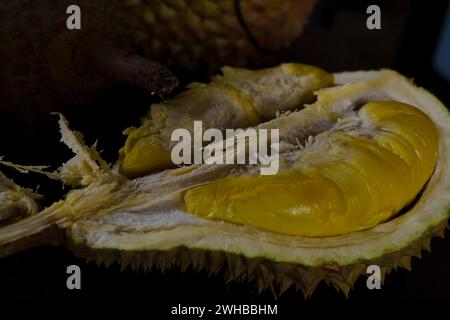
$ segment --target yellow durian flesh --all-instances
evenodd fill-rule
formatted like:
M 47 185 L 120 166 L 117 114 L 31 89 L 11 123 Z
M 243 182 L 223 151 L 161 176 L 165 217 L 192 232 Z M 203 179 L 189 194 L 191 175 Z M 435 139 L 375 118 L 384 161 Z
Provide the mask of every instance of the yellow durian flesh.
M 431 175 L 436 164 L 438 145 L 438 132 L 432 121 L 422 112 L 410 105 L 392 101 L 366 103 L 358 112 L 363 122 L 364 130 L 323 132 L 317 139 L 322 143 L 312 144 L 292 167 L 272 176 L 231 176 L 188 190 L 184 198 L 187 211 L 203 218 L 223 220 L 285 234 L 308 236 L 332 236 L 369 228 L 389 219 L 415 198 Z
M 188 90 L 180 94 L 167 103 L 153 105 L 148 115 L 139 128 L 130 128 L 125 131 L 128 137 L 124 147 L 121 151 L 121 159 L 120 170 L 123 175 L 132 178 L 146 175 L 155 171 L 174 167 L 170 159 L 171 141 L 171 133 L 178 128 L 185 128 L 193 132 L 193 124 L 195 120 L 201 120 L 204 128 L 217 128 L 222 130 L 228 128 L 245 128 L 275 117 L 278 112 L 299 108 L 312 101 L 314 91 L 331 85 L 333 81 L 333 76 L 317 67 L 294 63 L 286 63 L 279 66 L 255 71 L 227 67 L 223 68 L 223 76 L 212 77 L 212 82 L 208 84 L 196 83 L 189 85 Z

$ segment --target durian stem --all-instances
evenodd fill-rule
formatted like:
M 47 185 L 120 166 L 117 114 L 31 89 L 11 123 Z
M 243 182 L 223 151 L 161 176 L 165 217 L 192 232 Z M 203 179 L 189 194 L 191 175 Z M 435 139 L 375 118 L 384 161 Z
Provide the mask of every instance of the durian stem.
M 144 57 L 124 51 L 114 47 L 111 43 L 107 42 L 102 35 L 94 33 L 85 36 L 80 42 L 74 52 L 74 58 L 77 70 L 84 77 L 99 76 L 146 89 L 157 95 L 169 93 L 178 85 L 178 80 L 169 69 L 165 66 Z

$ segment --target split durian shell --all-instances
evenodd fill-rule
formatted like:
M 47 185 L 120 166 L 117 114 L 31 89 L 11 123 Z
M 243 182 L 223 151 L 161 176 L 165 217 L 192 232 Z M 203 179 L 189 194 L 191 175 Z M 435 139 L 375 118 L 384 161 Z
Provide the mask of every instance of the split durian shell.
M 211 275 L 225 269 L 226 280 L 255 280 L 260 290 L 273 286 L 280 293 L 294 285 L 308 297 L 322 280 L 347 294 L 359 276 L 365 273 L 367 265 L 376 264 L 381 267 L 383 277 L 397 267 L 410 268 L 411 257 L 420 256 L 422 249 L 429 249 L 430 239 L 435 236 L 442 236 L 450 213 L 450 180 L 448 152 L 450 148 L 450 117 L 448 111 L 434 96 L 394 71 L 382 70 L 338 73 L 334 75 L 335 86 L 317 91 L 317 102 L 301 110 L 275 120 L 286 121 L 290 116 L 302 118 L 297 113 L 308 114 L 307 109 L 319 108 L 324 115 L 345 113 L 363 102 L 393 100 L 413 105 L 427 115 L 435 124 L 439 134 L 438 160 L 433 174 L 413 205 L 399 215 L 370 229 L 330 237 L 311 237 L 287 235 L 218 220 L 203 219 L 185 212 L 182 203 L 183 194 L 187 190 L 229 175 L 231 167 L 217 165 L 196 165 L 186 168 L 171 169 L 132 180 L 125 178 L 102 163 L 94 149 L 85 146 L 79 135 L 70 131 L 64 118 L 60 119 L 64 142 L 78 155 L 61 169 L 61 174 L 70 177 L 77 176 L 82 188 L 69 192 L 66 198 L 37 214 L 0 230 L 0 252 L 6 254 L 15 251 L 15 243 L 42 233 L 55 225 L 64 231 L 66 244 L 78 255 L 107 264 L 117 261 L 124 267 L 130 266 L 134 269 L 165 269 L 176 266 L 184 270 L 190 266 L 195 270 L 206 269 Z

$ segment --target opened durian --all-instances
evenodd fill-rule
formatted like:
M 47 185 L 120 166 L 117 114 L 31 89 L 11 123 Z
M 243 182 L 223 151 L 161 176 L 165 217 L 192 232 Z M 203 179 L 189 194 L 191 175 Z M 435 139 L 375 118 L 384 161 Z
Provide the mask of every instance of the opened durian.
M 101 159 L 93 147 L 85 146 L 80 134 L 72 132 L 61 115 L 60 122 L 64 142 L 76 153 L 75 158 L 62 166 L 56 175 L 68 184 L 79 187 L 67 193 L 66 198 L 34 215 L 0 229 L 0 249 L 6 254 L 17 250 L 15 244 L 48 232 L 56 226 L 65 233 L 65 243 L 79 255 L 108 264 L 118 260 L 122 265 L 146 269 L 179 266 L 183 271 L 190 265 L 197 270 L 205 268 L 212 274 L 224 269 L 227 279 L 254 279 L 261 290 L 271 285 L 282 292 L 293 285 L 309 296 L 322 279 L 347 293 L 368 264 L 379 264 L 384 274 L 397 267 L 409 267 L 411 258 L 427 247 L 432 236 L 441 235 L 447 224 L 450 206 L 450 181 L 448 153 L 450 149 L 450 117 L 445 107 L 432 95 L 396 72 L 390 70 L 347 72 L 331 75 L 314 67 L 285 63 L 279 67 L 257 71 L 224 69 L 224 75 L 213 79 L 210 84 L 195 84 L 187 91 L 166 104 L 155 105 L 140 127 L 127 130 L 128 138 L 117 163 L 112 169 Z M 176 168 L 170 161 L 170 132 L 177 127 L 192 130 L 193 120 L 203 120 L 207 127 L 234 128 L 279 129 L 279 171 L 276 175 L 260 176 L 259 165 L 200 164 Z

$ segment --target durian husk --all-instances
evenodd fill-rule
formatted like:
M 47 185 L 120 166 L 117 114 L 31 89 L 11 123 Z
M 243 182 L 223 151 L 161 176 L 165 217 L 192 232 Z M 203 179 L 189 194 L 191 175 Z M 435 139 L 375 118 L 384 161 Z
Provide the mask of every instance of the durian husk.
M 248 227 L 208 221 L 174 225 L 172 218 L 185 213 L 176 206 L 177 198 L 183 190 L 227 175 L 230 169 L 225 166 L 195 166 L 171 170 L 132 180 L 126 179 L 100 162 L 95 149 L 86 147 L 78 135 L 70 131 L 63 117 L 60 121 L 64 140 L 77 154 L 76 158 L 61 169 L 61 175 L 79 177 L 68 181 L 77 181 L 83 188 L 71 191 L 66 198 L 34 216 L 0 230 L 0 255 L 14 252 L 14 244 L 56 225 L 65 232 L 65 244 L 78 255 L 108 265 L 116 261 L 124 268 L 149 270 L 156 268 L 164 271 L 174 266 L 181 269 L 206 270 L 212 275 L 224 270 L 226 281 L 243 280 L 255 281 L 259 290 L 271 287 L 281 293 L 293 286 L 309 297 L 322 280 L 347 295 L 359 276 L 366 275 L 366 266 L 376 264 L 382 268 L 382 279 L 393 270 L 400 268 L 411 269 L 411 257 L 420 257 L 422 250 L 429 250 L 431 238 L 442 237 L 450 214 L 450 182 L 448 149 L 450 151 L 450 117 L 445 107 L 434 97 L 425 90 L 414 86 L 411 81 L 391 70 L 382 71 L 354 72 L 335 74 L 336 87 L 319 91 L 316 107 L 337 110 L 346 106 L 372 100 L 395 100 L 411 104 L 422 110 L 436 123 L 440 136 L 439 157 L 435 171 L 414 205 L 397 217 L 370 229 L 332 237 L 296 237 L 266 232 Z M 163 221 L 150 220 L 147 226 L 135 226 L 131 220 L 120 221 L 121 213 L 137 219 L 152 213 L 160 214 L 152 217 Z
M 36 214 L 38 210 L 38 205 L 36 201 L 40 196 L 29 189 L 23 188 L 19 186 L 11 180 L 6 177 L 1 171 L 0 173 L 0 226 L 5 223 L 13 221 L 18 218 Z
M 305 298 L 309 298 L 322 281 L 344 294 L 347 298 L 359 277 L 366 275 L 367 267 L 371 265 L 379 265 L 381 272 L 381 283 L 384 284 L 387 275 L 396 270 L 401 269 L 411 270 L 411 264 L 412 258 L 421 258 L 424 251 L 431 251 L 430 247 L 432 238 L 443 237 L 448 225 L 447 220 L 437 226 L 425 237 L 403 249 L 371 260 L 363 260 L 348 265 L 328 264 L 317 267 L 305 266 L 293 263 L 276 262 L 263 258 L 250 258 L 240 255 L 222 251 L 213 251 L 180 247 L 168 250 L 154 250 L 130 252 L 117 250 L 96 250 L 74 243 L 69 243 L 68 246 L 75 255 L 84 258 L 88 261 L 92 261 L 101 266 L 108 267 L 115 263 L 119 264 L 122 271 L 129 267 L 132 271 L 150 272 L 154 269 L 163 272 L 177 269 L 184 273 L 189 268 L 195 272 L 207 271 L 209 276 L 223 275 L 225 282 L 254 282 L 259 293 L 270 288 L 275 295 L 279 296 L 289 289 L 293 288 L 302 293 Z
M 276 0 L 223 0 L 219 1 L 207 0 L 192 1 L 182 0 L 146 0 L 121 2 L 120 7 L 127 17 L 132 17 L 128 22 L 130 26 L 130 37 L 133 41 L 133 45 L 142 49 L 147 56 L 168 66 L 177 74 L 198 73 L 209 75 L 223 65 L 244 66 L 250 63 L 261 62 L 264 56 L 263 52 L 278 50 L 288 46 L 302 32 L 316 1 L 312 0 L 305 0 L 301 1 L 289 0 L 280 1 Z

